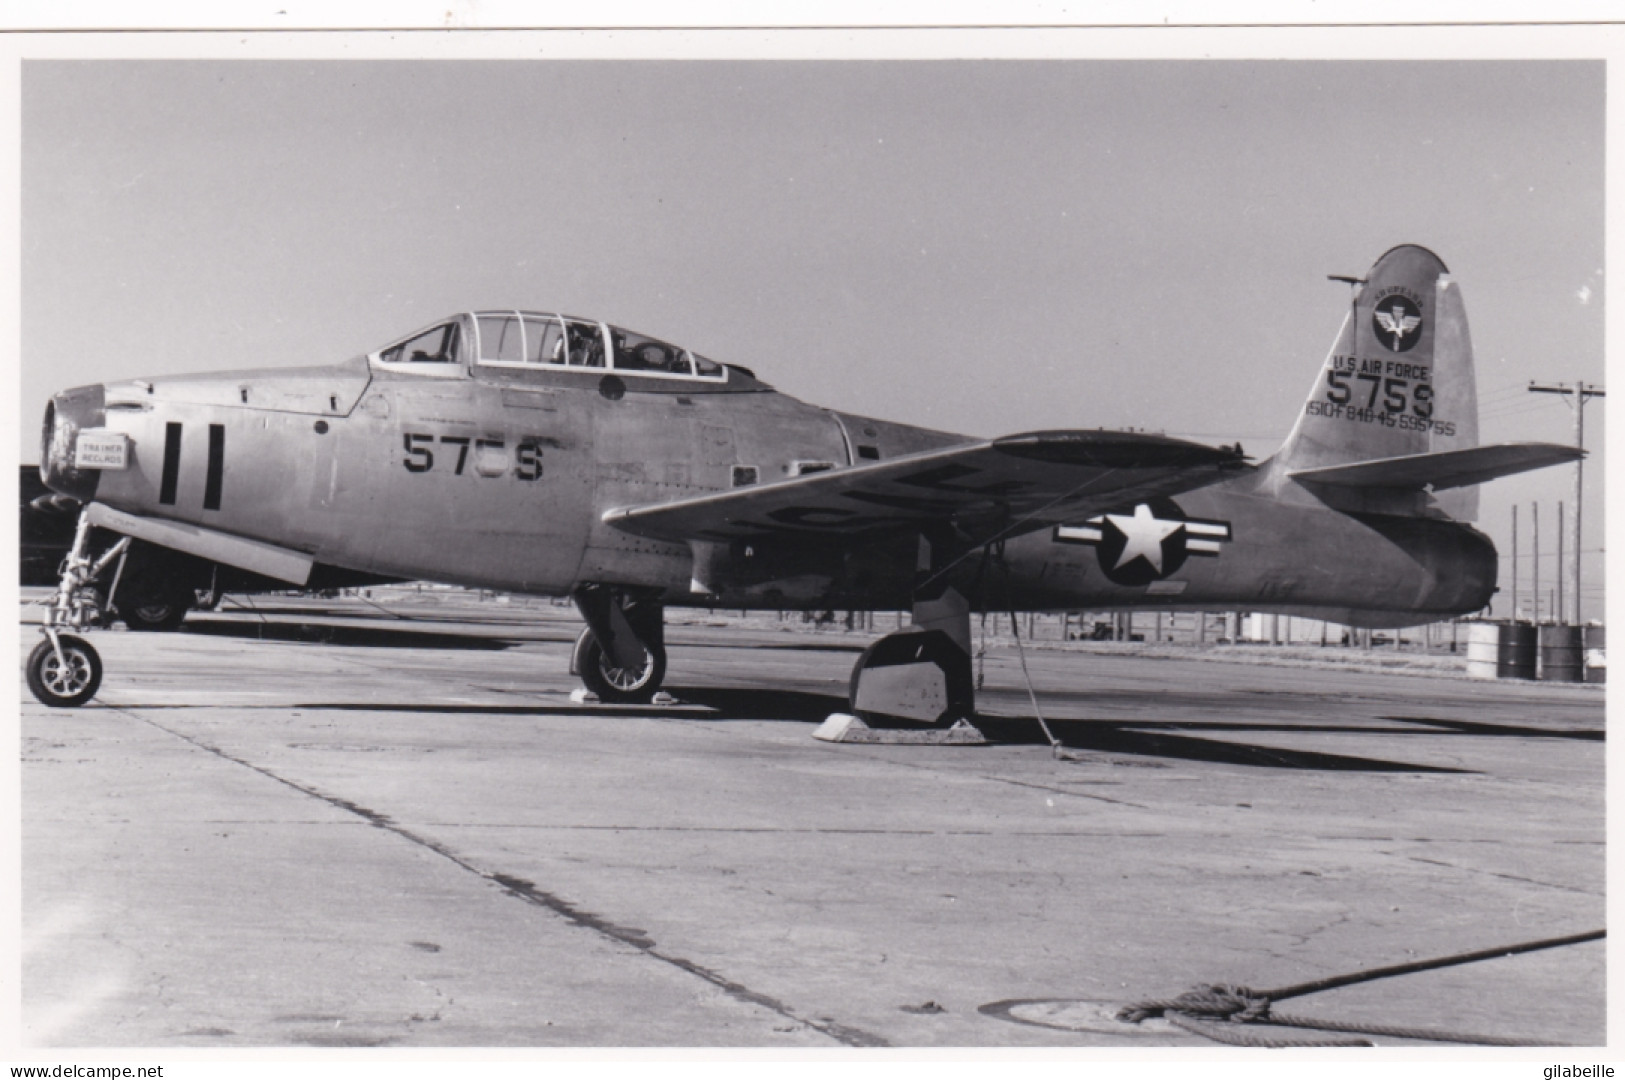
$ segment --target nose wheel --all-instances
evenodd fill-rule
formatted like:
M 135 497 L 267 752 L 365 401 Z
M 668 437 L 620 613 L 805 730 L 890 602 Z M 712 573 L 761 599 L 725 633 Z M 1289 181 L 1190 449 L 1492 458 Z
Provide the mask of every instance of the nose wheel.
M 102 662 L 96 650 L 81 638 L 66 634 L 56 634 L 39 642 L 29 657 L 26 672 L 27 685 L 38 700 L 49 707 L 68 708 L 83 705 L 94 696 L 100 684 L 103 671 Z
M 91 584 L 113 560 L 121 558 L 130 545 L 127 536 L 95 562 L 88 556 L 89 514 L 81 513 L 72 550 L 65 559 L 57 592 L 46 609 L 43 626 L 44 638 L 31 653 L 26 666 L 26 682 L 31 692 L 44 705 L 55 708 L 73 708 L 88 702 L 100 687 L 104 665 L 95 649 L 81 638 L 63 630 L 85 630 L 101 623 L 100 601 Z

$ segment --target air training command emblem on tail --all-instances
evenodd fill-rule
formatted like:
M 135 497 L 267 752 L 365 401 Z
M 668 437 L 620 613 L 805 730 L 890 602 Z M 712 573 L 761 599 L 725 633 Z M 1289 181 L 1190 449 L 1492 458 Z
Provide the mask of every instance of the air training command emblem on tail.
M 1232 539 L 1229 522 L 1189 518 L 1172 499 L 1160 498 L 1136 505 L 1131 511 L 1109 513 L 1090 518 L 1083 525 L 1054 527 L 1053 538 L 1056 542 L 1095 546 L 1100 567 L 1109 580 L 1123 586 L 1139 586 L 1167 578 L 1181 568 L 1189 555 L 1216 557 L 1222 544 Z
M 1393 352 L 1404 352 L 1414 347 L 1421 337 L 1422 318 L 1420 308 L 1404 295 L 1395 294 L 1381 299 L 1373 310 L 1373 328 L 1380 343 Z

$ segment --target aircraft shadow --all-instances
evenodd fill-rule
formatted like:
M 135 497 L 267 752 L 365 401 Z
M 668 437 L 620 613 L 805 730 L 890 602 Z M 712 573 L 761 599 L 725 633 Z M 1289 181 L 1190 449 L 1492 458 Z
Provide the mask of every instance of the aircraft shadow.
M 688 688 L 673 688 L 672 692 L 681 702 L 713 708 L 720 720 L 775 720 L 820 723 L 833 713 L 849 711 L 847 697 L 802 691 L 741 688 L 692 687 Z
M 807 652 L 861 653 L 868 645 L 864 642 L 832 641 L 826 642 L 815 641 L 785 643 L 773 642 L 744 644 L 728 642 L 707 642 L 685 643 L 689 647 L 743 648 Z
M 579 716 L 585 715 L 637 718 L 688 719 L 716 719 L 707 713 L 684 704 L 676 706 L 583 704 L 539 705 L 437 704 L 385 702 L 304 702 L 279 707 L 304 711 L 333 711 L 372 712 L 458 716 Z M 146 708 L 151 706 L 126 706 L 130 708 Z
M 1052 730 L 1067 749 L 1281 769 L 1338 771 L 1460 773 L 1471 770 L 1308 751 L 1259 746 L 1150 730 L 1144 721 L 1059 720 L 1049 722 Z M 682 702 L 711 707 L 718 715 L 706 719 L 756 719 L 821 722 L 832 713 L 850 709 L 846 697 L 808 692 L 725 688 L 688 688 L 672 691 Z M 1033 718 L 983 715 L 976 722 L 992 742 L 1012 744 L 1042 744 L 1045 740 L 1037 723 Z M 1249 729 L 1273 733 L 1289 730 L 1321 734 L 1327 729 L 1313 726 L 1291 729 L 1268 725 L 1248 725 Z M 1352 727 L 1344 730 L 1357 734 L 1371 734 L 1373 729 Z
M 304 702 L 285 707 L 306 711 L 319 710 L 457 716 L 476 715 L 522 717 L 599 715 L 609 717 L 718 721 L 768 720 L 816 724 L 849 707 L 846 697 L 802 691 L 706 687 L 672 689 L 677 706 L 542 704 L 499 705 L 459 703 L 351 702 Z M 1380 772 L 1472 774 L 1475 770 L 1203 738 L 1173 730 L 1185 726 L 1145 720 L 1050 719 L 1049 726 L 1066 750 L 1262 768 L 1339 772 Z M 991 742 L 1012 745 L 1043 745 L 1046 740 L 1033 717 L 982 714 L 976 722 Z M 1601 739 L 1601 732 L 1560 732 L 1408 718 L 1383 718 L 1461 728 L 1461 735 L 1509 735 Z M 1388 736 L 1410 734 L 1346 726 L 1219 724 L 1216 730 L 1316 734 L 1332 732 Z M 407 632 L 401 635 L 416 638 L 432 636 Z
M 1509 736 L 1527 738 L 1551 738 L 1601 742 L 1605 742 L 1605 732 L 1601 729 L 1549 729 L 1434 718 L 1389 716 L 1380 719 L 1396 722 L 1423 725 L 1446 729 L 1456 733 L 1479 736 Z
M 1145 721 L 1049 720 L 1049 726 L 1065 750 L 1121 754 L 1209 763 L 1278 769 L 1355 772 L 1470 773 L 1474 770 L 1216 740 L 1154 730 Z M 982 716 L 977 723 L 989 739 L 1003 743 L 1042 743 L 1046 741 L 1036 721 L 1031 718 Z M 1261 726 L 1257 729 L 1279 732 L 1286 729 Z M 1324 729 L 1306 727 L 1298 730 L 1314 733 Z M 1355 729 L 1362 733 L 1377 734 L 1369 729 Z
M 560 704 L 556 705 L 532 704 L 499 705 L 380 702 L 306 702 L 285 706 L 292 709 L 448 715 L 537 716 L 600 715 L 621 717 L 718 721 L 780 721 L 821 723 L 832 713 L 848 710 L 847 698 L 801 691 L 673 687 L 669 690 L 677 700 L 677 705 Z
M 498 651 L 511 648 L 522 643 L 513 640 L 414 630 L 401 630 L 378 627 L 339 626 L 315 623 L 265 623 L 229 621 L 198 621 L 184 624 L 179 631 L 190 635 L 333 645 L 344 647 L 426 648 L 461 650 Z

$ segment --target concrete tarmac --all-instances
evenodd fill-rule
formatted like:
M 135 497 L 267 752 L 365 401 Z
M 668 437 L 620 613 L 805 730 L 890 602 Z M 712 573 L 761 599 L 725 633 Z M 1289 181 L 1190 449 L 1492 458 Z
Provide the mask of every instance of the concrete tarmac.
M 99 698 L 75 711 L 21 703 L 24 1043 L 53 1047 L 556 1046 L 1212 1046 L 1165 1020 L 1116 1021 L 1119 1007 L 1217 982 L 1272 989 L 1413 961 L 1599 930 L 1605 925 L 1603 688 L 1028 649 L 1040 709 L 1070 752 L 1062 761 L 1043 743 L 1013 650 L 990 655 L 982 700 L 991 747 L 827 745 L 810 733 L 843 699 L 861 635 L 802 635 L 672 624 L 668 683 L 677 708 L 591 708 L 569 702 L 570 612 L 466 604 L 407 621 L 364 606 L 264 602 L 262 614 L 193 615 L 179 634 L 92 633 L 108 669 Z M 1592 941 L 1367 982 L 1279 1002 L 1276 1013 L 1578 1046 L 1606 1042 L 1604 942 Z M 1249 1031 L 1289 1040 L 1315 1034 L 1253 1025 Z

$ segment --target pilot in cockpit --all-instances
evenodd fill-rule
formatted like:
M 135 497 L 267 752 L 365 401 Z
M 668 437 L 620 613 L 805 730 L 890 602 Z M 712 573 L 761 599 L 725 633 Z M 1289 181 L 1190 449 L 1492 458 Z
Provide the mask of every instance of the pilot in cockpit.
M 567 327 L 568 356 L 566 361 L 570 366 L 602 367 L 604 363 L 601 339 L 596 326 L 569 323 Z M 559 358 L 555 355 L 555 363 Z M 556 346 L 555 353 L 559 352 Z

